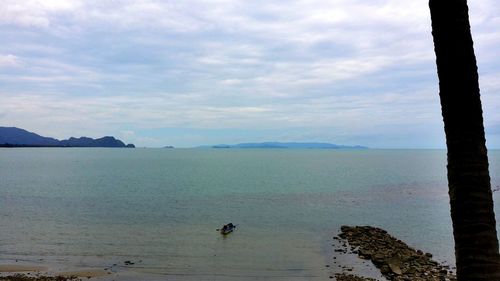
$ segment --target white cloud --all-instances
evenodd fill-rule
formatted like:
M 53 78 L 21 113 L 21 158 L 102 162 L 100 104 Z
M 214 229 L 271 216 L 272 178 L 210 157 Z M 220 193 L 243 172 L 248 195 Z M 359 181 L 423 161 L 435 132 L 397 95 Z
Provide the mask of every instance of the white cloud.
M 19 66 L 20 64 L 20 62 L 19 57 L 16 56 L 11 54 L 5 55 L 1 55 L 0 53 L 0 67 L 8 67 Z
M 43 13 L 37 12 L 27 12 L 24 6 L 18 4 L 18 5 L 13 4 L 12 1 L 0 6 L 0 24 L 5 25 L 14 25 L 40 27 L 46 27 L 49 25 L 49 21 Z

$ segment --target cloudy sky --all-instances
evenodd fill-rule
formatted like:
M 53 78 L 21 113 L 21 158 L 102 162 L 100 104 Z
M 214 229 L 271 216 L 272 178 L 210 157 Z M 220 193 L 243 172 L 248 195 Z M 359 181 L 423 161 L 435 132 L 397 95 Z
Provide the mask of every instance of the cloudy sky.
M 112 135 L 140 146 L 191 146 L 206 144 L 263 141 L 319 141 L 387 148 L 444 148 L 444 140 L 427 0 L 310 0 L 201 0 L 165 1 L 145 0 L 0 0 L 0 126 L 16 126 L 44 135 L 56 137 Z M 500 149 L 500 7 L 496 0 L 482 0 L 470 2 L 470 14 L 478 64 L 488 146 Z

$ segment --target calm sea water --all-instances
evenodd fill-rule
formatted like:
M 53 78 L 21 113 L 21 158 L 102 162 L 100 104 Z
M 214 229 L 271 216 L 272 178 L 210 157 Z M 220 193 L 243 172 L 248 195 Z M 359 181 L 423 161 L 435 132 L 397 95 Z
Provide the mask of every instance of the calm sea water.
M 453 262 L 453 243 L 446 182 L 446 153 L 442 150 L 369 150 L 347 151 L 340 150 L 230 149 L 94 149 L 25 148 L 21 149 L 0 149 L 0 260 L 8 261 L 15 259 L 76 266 L 110 266 L 117 263 L 118 270 L 125 260 L 133 261 L 132 271 L 151 274 L 159 280 L 170 279 L 245 280 L 249 279 L 268 280 L 322 280 L 330 271 L 324 267 L 332 258 L 331 239 L 343 224 L 380 226 L 415 247 L 433 253 L 439 261 Z M 500 185 L 500 151 L 489 151 L 493 187 Z M 224 239 L 215 230 L 228 221 L 239 225 L 237 231 Z

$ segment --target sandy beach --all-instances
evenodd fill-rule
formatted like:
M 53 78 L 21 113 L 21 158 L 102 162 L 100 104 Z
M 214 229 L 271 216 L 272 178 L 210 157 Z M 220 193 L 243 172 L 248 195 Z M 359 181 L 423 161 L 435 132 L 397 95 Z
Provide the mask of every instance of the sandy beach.
M 98 268 L 86 268 L 75 270 L 60 270 L 60 266 L 41 265 L 29 264 L 0 264 L 0 280 L 10 280 L 14 281 L 29 280 L 47 280 L 45 281 L 56 280 L 61 281 L 78 279 L 83 278 L 89 279 L 90 278 L 102 280 L 105 277 L 112 277 L 115 275 L 112 271 Z

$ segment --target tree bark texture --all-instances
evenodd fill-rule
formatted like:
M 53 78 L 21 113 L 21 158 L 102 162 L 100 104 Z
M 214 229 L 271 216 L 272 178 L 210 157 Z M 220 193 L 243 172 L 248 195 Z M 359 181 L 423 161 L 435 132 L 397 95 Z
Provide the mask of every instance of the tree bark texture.
M 440 97 L 448 151 L 448 174 L 449 192 L 455 244 L 455 251 L 458 281 L 491 280 L 500 280 L 500 259 L 491 187 L 480 97 L 477 67 L 469 21 L 467 0 L 430 0 L 429 4 L 431 13 L 433 35 L 439 83 Z

